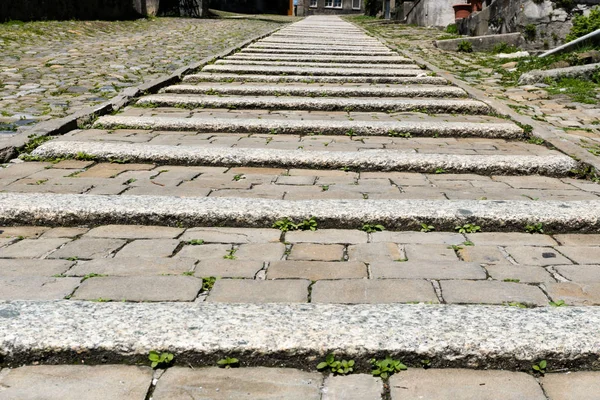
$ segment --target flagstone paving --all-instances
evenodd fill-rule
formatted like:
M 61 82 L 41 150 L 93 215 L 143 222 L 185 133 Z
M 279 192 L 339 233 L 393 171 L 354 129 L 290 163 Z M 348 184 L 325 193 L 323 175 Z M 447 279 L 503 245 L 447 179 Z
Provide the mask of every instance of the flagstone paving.
M 0 353 L 7 368 L 0 371 L 0 398 L 35 398 L 39 390 L 48 398 L 80 398 L 89 391 L 114 398 L 278 398 L 325 399 L 476 398 L 587 399 L 597 385 L 597 372 L 558 372 L 597 369 L 597 323 L 600 300 L 599 184 L 581 178 L 585 167 L 556 148 L 542 145 L 511 120 L 502 118 L 489 106 L 337 17 L 312 17 L 289 26 L 155 94 L 144 96 L 118 114 L 101 117 L 91 125 L 57 137 L 0 169 L 0 316 Z M 316 364 L 330 351 L 356 358 L 358 374 L 345 377 L 316 373 Z M 369 359 L 389 354 L 405 360 L 410 369 L 385 380 L 369 376 Z M 144 366 L 110 365 L 143 363 L 152 349 L 174 352 L 176 365 L 162 374 Z M 240 357 L 243 369 L 205 368 L 227 355 Z M 550 363 L 545 377 L 525 373 L 544 358 Z M 382 68 L 403 75 L 381 84 Z M 75 361 L 106 366 L 44 366 L 35 364 L 67 364 Z M 432 360 L 432 369 L 421 369 L 424 360 Z

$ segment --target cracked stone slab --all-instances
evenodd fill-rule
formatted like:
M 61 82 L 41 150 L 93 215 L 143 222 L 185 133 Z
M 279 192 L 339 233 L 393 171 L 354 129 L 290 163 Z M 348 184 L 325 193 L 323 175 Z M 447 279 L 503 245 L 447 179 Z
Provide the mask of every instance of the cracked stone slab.
M 516 155 L 470 155 L 410 153 L 392 150 L 366 150 L 358 152 L 293 150 L 261 148 L 204 147 L 188 146 L 157 145 L 96 142 L 57 141 L 46 143 L 35 150 L 31 155 L 43 158 L 75 158 L 78 154 L 83 153 L 97 160 L 126 160 L 130 162 L 149 162 L 161 164 L 203 165 L 220 166 L 267 166 L 287 168 L 331 169 L 354 168 L 363 171 L 385 171 L 430 172 L 440 168 L 452 173 L 474 172 L 488 175 L 517 174 L 537 174 L 553 176 L 564 176 L 577 166 L 577 162 L 567 156 L 557 153 L 553 155 L 536 156 Z
M 428 84 L 447 85 L 448 81 L 442 77 L 432 76 L 397 77 L 391 76 L 313 76 L 291 75 L 274 75 L 246 74 L 242 75 L 223 73 L 201 73 L 184 76 L 183 82 L 206 82 L 210 81 L 217 82 L 241 81 L 252 82 L 299 82 L 338 83 L 381 83 L 418 84 Z
M 380 223 L 392 230 L 416 230 L 422 221 L 426 221 L 440 229 L 453 231 L 457 224 L 474 223 L 489 231 L 521 231 L 526 224 L 535 221 L 554 231 L 596 232 L 600 230 L 600 201 L 504 201 L 470 200 L 286 200 L 235 198 L 186 198 L 163 196 L 106 196 L 96 195 L 0 193 L 0 225 L 33 224 L 53 226 L 102 225 L 114 223 L 135 225 L 140 224 L 173 226 L 179 224 L 187 226 L 198 226 L 271 227 L 274 221 L 287 217 L 293 220 L 302 220 L 314 215 L 320 228 L 355 228 L 366 222 Z
M 115 129 L 119 127 L 126 127 L 130 129 L 174 130 L 206 132 L 251 133 L 270 133 L 274 131 L 278 134 L 308 134 L 319 132 L 329 135 L 345 135 L 351 129 L 356 136 L 386 136 L 393 132 L 404 133 L 409 133 L 413 136 L 463 137 L 474 137 L 512 139 L 519 139 L 525 137 L 522 129 L 513 123 L 485 123 L 463 122 L 427 121 L 368 121 L 316 120 L 283 119 L 272 120 L 265 118 L 261 119 L 235 118 L 186 118 L 151 116 L 133 116 L 115 115 L 100 117 L 94 124 L 94 128 Z
M 15 301 L 0 303 L 0 352 L 8 363 L 26 362 L 40 354 L 66 357 L 76 348 L 78 360 L 85 356 L 130 359 L 136 356 L 145 359 L 151 349 L 164 349 L 176 354 L 176 359 L 185 363 L 196 355 L 208 357 L 220 355 L 244 355 L 246 360 L 271 358 L 306 360 L 313 356 L 321 357 L 330 352 L 357 359 L 368 359 L 376 353 L 402 354 L 404 361 L 418 363 L 423 358 L 453 366 L 523 368 L 529 369 L 533 360 L 546 359 L 553 368 L 568 365 L 576 365 L 580 368 L 592 367 L 596 362 L 600 336 L 597 328 L 600 323 L 600 307 L 546 307 L 527 309 L 499 306 L 462 306 L 401 304 L 351 305 L 300 304 L 138 303 L 104 303 L 71 301 L 37 302 Z M 170 328 L 156 330 L 156 321 Z
M 327 68 L 305 67 L 275 66 L 258 66 L 228 65 L 212 64 L 204 67 L 201 72 L 218 72 L 242 74 L 267 74 L 280 75 L 284 74 L 297 75 L 305 75 L 354 76 L 391 76 L 404 77 L 417 76 L 422 74 L 427 75 L 426 71 L 419 69 L 397 69 L 393 70 L 387 69 L 379 69 L 367 68 L 363 69 L 349 68 Z
M 490 107 L 483 102 L 467 99 L 419 99 L 403 98 L 399 99 L 393 98 L 334 98 L 326 97 L 322 98 L 304 97 L 249 96 L 237 97 L 183 94 L 157 94 L 145 96 L 136 102 L 138 106 L 180 106 L 196 108 L 202 107 L 213 108 L 260 109 L 298 110 L 337 111 L 388 111 L 399 112 L 420 110 L 432 113 L 455 113 L 486 114 L 491 111 Z
M 283 95 L 311 97 L 318 96 L 357 97 L 435 97 L 439 98 L 448 97 L 466 97 L 466 92 L 458 87 L 450 86 L 424 87 L 415 86 L 383 87 L 319 87 L 297 86 L 270 86 L 266 85 L 256 86 L 239 85 L 215 86 L 201 86 L 180 84 L 167 87 L 162 90 L 166 93 L 191 94 L 224 95 L 246 95 L 269 96 L 279 96 Z

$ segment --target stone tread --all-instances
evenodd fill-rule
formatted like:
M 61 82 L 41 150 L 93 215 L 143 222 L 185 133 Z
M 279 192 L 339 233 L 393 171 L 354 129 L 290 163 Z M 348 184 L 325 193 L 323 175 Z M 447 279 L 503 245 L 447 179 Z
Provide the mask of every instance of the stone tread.
M 227 82 L 231 81 L 246 82 L 296 82 L 309 83 L 314 82 L 337 83 L 382 83 L 425 84 L 448 85 L 448 81 L 442 77 L 426 76 L 408 76 L 404 77 L 392 76 L 358 76 L 296 75 L 276 75 L 246 74 L 240 75 L 232 73 L 200 73 L 185 76 L 183 82 Z

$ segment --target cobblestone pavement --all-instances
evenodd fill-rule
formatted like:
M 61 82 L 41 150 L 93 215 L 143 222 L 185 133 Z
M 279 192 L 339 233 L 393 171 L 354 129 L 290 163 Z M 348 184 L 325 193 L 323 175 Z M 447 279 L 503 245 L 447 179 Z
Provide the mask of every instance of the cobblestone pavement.
M 527 373 L 490 370 L 483 371 L 459 369 L 409 369 L 384 380 L 365 374 L 337 376 L 286 368 L 244 368 L 234 369 L 173 367 L 166 370 L 153 371 L 148 367 L 113 365 L 91 366 L 61 366 L 31 366 L 0 370 L 0 399 L 30 399 L 65 400 L 86 398 L 91 400 L 103 398 L 136 400 L 189 399 L 273 399 L 312 400 L 382 400 L 452 399 L 461 400 L 473 399 L 486 400 L 504 399 L 509 400 L 596 400 L 599 376 L 598 372 L 551 373 L 537 378 Z
M 100 301 L 190 301 L 229 302 L 398 303 L 422 302 L 452 304 L 500 304 L 518 306 L 546 306 L 562 300 L 567 305 L 600 305 L 600 236 L 576 234 L 534 235 L 526 233 L 366 232 L 355 230 L 320 229 L 316 231 L 282 232 L 276 229 L 218 228 L 174 228 L 154 226 L 107 225 L 94 228 L 0 227 L 0 300 L 51 300 L 66 299 Z M 159 286 L 165 287 L 160 292 L 151 289 Z
M 7 134 L 20 127 L 29 127 L 37 122 L 52 118 L 62 117 L 113 97 L 126 87 L 135 86 L 168 74 L 180 68 L 230 47 L 262 32 L 266 32 L 282 24 L 285 19 L 278 17 L 272 20 L 244 19 L 203 19 L 161 18 L 111 22 L 105 21 L 56 21 L 0 24 L 0 135 Z
M 450 72 L 470 85 L 482 90 L 490 97 L 506 103 L 517 112 L 529 116 L 543 124 L 550 130 L 556 130 L 596 156 L 600 156 L 600 87 L 595 89 L 595 93 L 587 93 L 587 102 L 574 101 L 574 97 L 562 93 L 558 90 L 549 91 L 547 84 L 541 83 L 533 85 L 506 85 L 498 71 L 514 68 L 513 59 L 498 60 L 492 53 L 463 53 L 440 50 L 434 46 L 433 41 L 448 38 L 448 34 L 437 29 L 409 26 L 400 24 L 384 25 L 366 23 L 361 25 L 374 34 L 383 38 L 390 44 L 396 45 L 408 52 L 419 56 L 442 69 Z

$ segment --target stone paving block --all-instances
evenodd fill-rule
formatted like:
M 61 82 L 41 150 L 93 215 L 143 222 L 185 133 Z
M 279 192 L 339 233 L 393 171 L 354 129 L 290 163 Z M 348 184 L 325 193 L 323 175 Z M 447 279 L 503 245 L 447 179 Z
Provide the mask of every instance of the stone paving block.
M 486 272 L 476 263 L 471 263 L 456 261 L 449 261 L 445 262 L 435 261 L 412 261 L 410 260 L 406 262 L 374 262 L 370 265 L 371 277 L 375 279 L 432 279 L 436 280 L 453 279 L 486 279 Z
M 376 261 L 390 261 L 405 260 L 405 253 L 403 252 L 396 243 L 379 242 L 375 243 L 357 244 L 348 246 L 348 261 L 357 261 L 369 263 Z
M 208 227 L 204 228 L 193 228 L 187 229 L 180 239 L 184 241 L 195 240 L 204 240 L 205 243 L 234 243 L 238 244 L 247 243 L 262 243 L 279 242 L 281 235 L 281 231 L 274 229 L 246 228 L 214 227 Z
M 241 244 L 235 253 L 235 257 L 239 260 L 247 260 L 270 261 L 276 261 L 281 260 L 284 255 L 286 249 L 283 243 L 252 243 L 248 244 Z
M 571 261 L 563 256 L 554 249 L 549 247 L 516 246 L 506 247 L 506 251 L 514 258 L 517 263 L 527 265 L 538 265 L 543 266 L 547 265 L 568 264 L 572 264 Z
M 185 229 L 160 226 L 123 225 L 105 225 L 91 229 L 85 236 L 87 237 L 106 238 L 135 239 L 171 239 L 180 236 L 184 231 Z
M 228 252 L 232 249 L 232 245 L 220 244 L 203 244 L 201 245 L 186 245 L 173 257 L 178 258 L 189 258 L 202 260 L 223 259 L 223 257 L 229 254 Z
M 250 174 L 260 174 L 277 175 L 281 175 L 287 173 L 288 169 L 278 168 L 272 168 L 250 167 L 237 167 L 229 169 L 228 173 L 236 175 L 241 174 L 247 175 Z
M 37 276 L 12 276 L 4 277 L 0 276 L 0 300 L 56 300 L 63 299 L 65 296 L 70 295 L 80 282 L 80 278 L 61 278 Z
M 129 171 L 150 170 L 156 167 L 151 164 L 123 164 L 105 163 L 95 164 L 94 166 L 77 175 L 81 177 L 111 178 L 125 171 Z
M 283 185 L 312 185 L 315 183 L 316 177 L 314 176 L 279 176 L 274 184 Z
M 534 234 L 515 232 L 482 232 L 478 233 L 472 233 L 466 234 L 468 240 L 472 242 L 477 246 L 483 245 L 502 246 L 518 245 L 523 246 L 553 246 L 557 244 L 555 240 L 549 235 Z
M 506 183 L 515 188 L 522 189 L 546 189 L 572 190 L 576 189 L 574 186 L 567 184 L 556 178 L 540 176 L 492 176 L 493 180 Z
M 36 276 L 40 277 L 44 276 L 48 277 L 65 273 L 74 263 L 73 261 L 63 260 L 41 260 L 19 259 L 0 259 L 0 276 L 11 276 L 15 277 Z
M 344 245 L 336 244 L 322 244 L 304 243 L 294 244 L 287 258 L 288 260 L 309 261 L 340 261 L 343 259 Z
M 337 376 L 329 375 L 325 380 L 324 386 L 322 391 L 323 395 L 321 400 L 380 400 L 383 390 L 383 383 L 381 379 L 365 374 L 353 374 L 346 376 Z
M 58 163 L 52 165 L 53 170 L 54 169 L 83 169 L 89 167 L 95 163 L 92 161 L 88 161 L 72 160 L 66 159 L 68 160 L 63 160 L 58 162 Z
M 471 262 L 475 262 L 489 264 L 511 265 L 510 261 L 507 260 L 497 246 L 480 246 L 477 245 L 473 246 L 461 246 L 461 248 L 458 252 L 460 256 L 464 261 Z
M 551 268 L 567 279 L 571 281 L 582 283 L 596 282 L 600 282 L 600 263 L 595 265 L 574 265 L 554 266 Z
M 485 371 L 458 369 L 432 369 L 426 370 L 413 368 L 391 377 L 390 382 L 391 400 L 416 400 L 420 399 L 435 400 L 525 400 L 547 400 L 536 379 L 530 375 L 520 372 L 498 371 Z
M 600 234 L 558 234 L 553 237 L 561 244 L 567 246 L 600 246 Z
M 258 280 L 236 279 L 221 279 L 216 281 L 214 286 L 208 296 L 206 301 L 213 302 L 246 303 L 274 303 L 278 302 L 293 303 L 302 303 L 308 301 L 308 288 L 311 281 L 298 279 L 292 280 Z
M 197 265 L 195 271 L 195 276 L 200 277 L 234 278 L 244 278 L 253 279 L 256 275 L 264 266 L 263 262 L 259 261 L 246 261 L 222 259 L 215 259 L 213 260 L 201 260 Z
M 88 232 L 88 228 L 66 227 L 57 227 L 59 228 L 54 228 L 47 231 L 41 237 L 45 239 L 50 238 L 73 238 L 82 235 L 87 232 Z
M 70 241 L 70 239 L 60 238 L 54 239 L 27 239 L 21 240 L 6 247 L 0 249 L 0 258 L 39 258 L 45 255 Z
M 325 279 L 352 279 L 367 278 L 367 268 L 364 263 L 356 262 L 333 262 L 311 261 L 276 261 L 271 262 L 267 270 L 267 279 L 307 279 L 314 281 Z
M 4 374 L 0 375 L 0 399 L 5 400 L 13 399 L 26 400 L 42 399 L 49 400 L 102 400 L 106 399 L 133 400 L 144 400 L 152 381 L 152 370 L 148 367 L 116 365 L 100 365 L 96 366 L 76 365 L 39 365 L 35 366 L 26 366 L 9 370 Z
M 196 298 L 202 287 L 202 280 L 194 277 L 186 276 L 126 276 L 124 277 L 93 277 L 85 280 L 76 291 L 72 298 L 78 300 L 99 300 L 97 299 L 120 301 L 124 300 L 129 301 L 192 301 Z
M 94 274 L 118 276 L 135 276 L 158 275 L 180 275 L 189 271 L 193 271 L 196 259 L 174 258 L 166 258 L 150 257 L 146 254 L 138 257 L 102 258 L 89 261 L 77 261 L 77 264 L 70 269 L 67 274 L 69 276 L 85 276 L 90 274 Z
M 558 251 L 576 263 L 581 264 L 596 264 L 600 262 L 600 246 L 596 247 L 586 246 L 561 246 L 556 248 Z
M 16 227 L 0 227 L 0 238 L 15 238 L 19 237 L 28 238 L 35 238 L 40 236 L 51 228 L 46 227 L 26 226 L 18 226 Z
M 511 281 L 516 280 L 521 283 L 557 282 L 545 268 L 537 266 L 515 265 L 509 265 L 499 264 L 497 265 L 486 265 L 485 268 L 493 279 L 501 281 L 507 280 Z
M 68 243 L 63 247 L 49 255 L 48 258 L 57 259 L 61 258 L 64 259 L 72 258 L 85 259 L 104 258 L 108 256 L 113 252 L 125 245 L 126 241 L 119 239 L 108 239 L 82 238 Z
M 0 238 L 0 247 L 3 247 L 9 244 L 14 242 L 17 239 L 9 238 Z
M 153 394 L 153 400 L 190 399 L 209 399 L 214 400 L 237 399 L 253 399 L 320 400 L 321 396 L 320 389 L 323 379 L 322 373 L 308 372 L 284 368 L 265 368 L 261 367 L 233 369 L 207 368 L 194 369 L 177 367 L 173 367 L 166 371 L 159 381 Z
M 442 296 L 447 303 L 456 304 L 500 304 L 512 302 L 541 306 L 547 305 L 549 301 L 542 291 L 537 287 L 525 284 L 508 282 L 490 281 L 471 281 L 449 280 L 441 282 Z
M 139 257 L 143 256 L 162 257 L 170 257 L 181 242 L 176 239 L 144 239 L 142 240 L 135 240 L 129 243 L 119 250 L 115 256 L 116 258 L 127 257 Z
M 598 282 L 585 283 L 565 282 L 559 283 L 549 283 L 545 284 L 548 295 L 552 298 L 553 301 L 564 300 L 567 305 L 580 306 L 585 306 L 600 305 L 600 283 Z
M 396 303 L 419 302 L 427 302 L 438 303 L 437 297 L 431 283 L 423 280 L 412 280 L 390 279 L 379 280 L 353 279 L 345 280 L 325 280 L 317 281 L 312 287 L 311 303 L 340 303 L 344 304 L 367 303 Z
M 301 231 L 285 232 L 285 242 L 298 243 L 304 242 L 309 243 L 319 243 L 324 244 L 333 243 L 350 244 L 367 243 L 368 237 L 367 233 L 357 230 L 329 229 L 319 229 L 315 231 Z
M 405 256 L 410 261 L 448 262 L 458 261 L 458 257 L 452 247 L 445 245 L 428 244 L 426 245 L 410 244 L 404 246 Z
M 458 245 L 464 242 L 465 238 L 462 234 L 445 232 L 404 232 L 385 231 L 381 232 L 376 232 L 371 234 L 371 242 L 392 242 L 406 244 L 435 244 Z
M 597 400 L 600 392 L 600 372 L 596 371 L 592 372 L 585 372 L 553 373 L 547 374 L 539 379 L 542 386 L 549 400 Z

